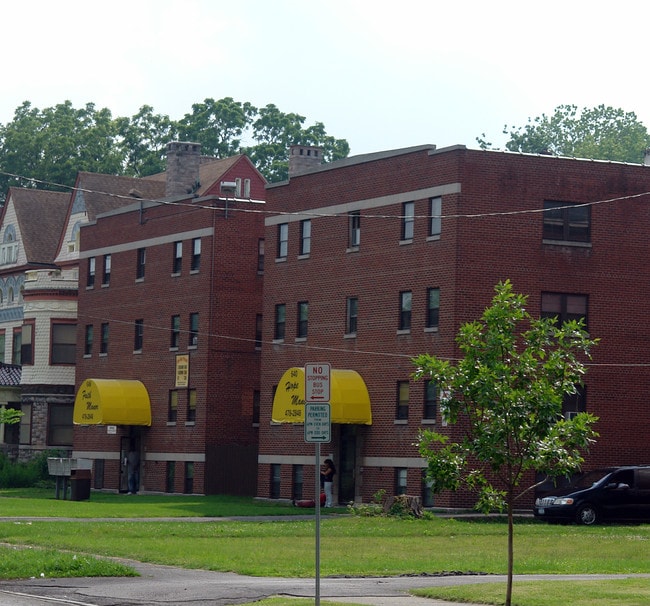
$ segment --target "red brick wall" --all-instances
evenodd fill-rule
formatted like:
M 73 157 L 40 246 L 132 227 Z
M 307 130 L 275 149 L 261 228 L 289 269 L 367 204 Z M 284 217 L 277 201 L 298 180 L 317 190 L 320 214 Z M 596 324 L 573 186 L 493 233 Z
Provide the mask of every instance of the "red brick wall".
M 148 389 L 152 411 L 152 427 L 142 429 L 143 453 L 143 483 L 146 490 L 164 491 L 167 460 L 176 461 L 175 490 L 183 491 L 184 460 L 194 461 L 194 492 L 237 492 L 238 473 L 255 474 L 255 466 L 229 472 L 218 483 L 210 477 L 219 461 L 204 461 L 211 445 L 251 448 L 257 445 L 257 428 L 253 422 L 253 392 L 260 389 L 260 354 L 255 347 L 255 318 L 261 312 L 262 278 L 257 272 L 258 239 L 263 237 L 263 214 L 243 212 L 252 208 L 253 204 L 229 202 L 227 212 L 224 202 L 208 198 L 151 206 L 105 216 L 82 229 L 81 250 L 96 251 L 97 275 L 94 288 L 86 290 L 87 259 L 81 260 L 80 273 L 79 322 L 82 341 L 86 324 L 94 324 L 93 355 L 84 358 L 82 348 L 77 358 L 77 385 L 87 378 L 140 379 Z M 175 384 L 176 353 L 190 354 L 190 387 L 197 391 L 196 422 L 186 425 L 187 392 L 180 391 L 176 424 L 168 424 L 168 397 Z M 119 453 L 119 437 L 133 430 L 120 426 L 117 436 L 108 436 L 104 427 L 80 427 L 75 429 L 75 450 L 112 453 Z M 234 166 L 224 180 L 239 177 L 252 179 L 252 196 L 263 197 L 263 181 L 247 159 Z M 199 272 L 190 272 L 192 236 L 196 230 L 209 230 L 215 236 L 201 236 L 201 262 Z M 171 315 L 181 315 L 180 348 L 176 351 L 170 350 Z M 181 275 L 172 275 L 173 241 L 183 239 L 183 255 Z M 145 320 L 143 353 L 134 355 L 134 320 Z M 199 313 L 198 347 L 189 349 L 189 313 Z M 137 247 L 146 247 L 145 278 L 140 283 L 135 280 Z M 103 252 L 112 252 L 111 286 L 102 289 Z M 110 326 L 108 356 L 99 356 L 100 324 L 107 321 Z M 106 487 L 117 488 L 117 477 L 106 473 Z M 190 236 L 176 236 L 187 231 Z
M 294 428 L 269 426 L 273 387 L 287 368 L 315 361 L 331 362 L 332 367 L 358 370 L 369 388 L 374 424 L 358 429 L 364 440 L 356 477 L 366 501 L 380 488 L 393 489 L 395 467 L 409 467 L 409 493 L 421 494 L 421 463 L 414 442 L 422 425 L 423 385 L 412 381 L 408 423 L 395 424 L 396 381 L 408 379 L 414 369 L 410 358 L 423 352 L 452 357 L 456 354 L 454 339 L 460 323 L 477 318 L 490 302 L 496 282 L 510 278 L 516 291 L 529 294 L 529 310 L 537 316 L 543 290 L 589 295 L 588 323 L 592 336 L 601 339 L 586 379 L 588 410 L 601 418 L 597 426 L 601 437 L 590 453 L 586 467 L 647 461 L 650 457 L 646 436 L 650 427 L 650 413 L 645 403 L 650 386 L 645 368 L 619 365 L 646 362 L 648 306 L 644 294 L 649 276 L 644 252 L 648 229 L 647 196 L 591 206 L 591 247 L 559 246 L 542 244 L 542 208 L 545 200 L 585 203 L 650 192 L 650 167 L 452 148 L 431 154 L 421 150 L 364 163 L 347 162 L 343 167 L 292 178 L 289 183 L 267 188 L 268 210 L 298 213 L 313 210 L 311 242 L 310 258 L 298 259 L 299 222 L 289 215 L 275 220 L 289 222 L 289 253 L 286 261 L 274 263 L 278 227 L 267 220 L 266 237 L 267 258 L 264 289 L 264 333 L 260 451 L 264 461 L 282 461 L 283 468 L 313 452 Z M 402 202 L 412 200 L 406 192 L 460 183 L 460 191 L 442 195 L 442 238 L 427 242 L 428 197 L 415 198 L 415 233 L 412 243 L 400 245 Z M 340 208 L 337 216 L 320 216 L 328 207 L 405 193 L 395 204 L 361 210 L 361 245 L 358 252 L 346 252 L 348 232 L 347 208 Z M 441 288 L 440 326 L 438 332 L 424 332 L 426 287 Z M 401 290 L 413 291 L 412 327 L 409 334 L 397 334 L 398 297 Z M 357 338 L 344 338 L 346 298 L 351 295 L 360 299 Z M 309 334 L 305 343 L 295 343 L 296 302 L 309 300 Z M 278 302 L 288 305 L 285 343 L 272 344 L 274 307 Z M 268 496 L 268 467 L 264 464 L 259 471 L 258 495 Z M 445 495 L 435 501 L 456 505 L 454 497 Z M 336 437 L 327 450 L 338 454 Z

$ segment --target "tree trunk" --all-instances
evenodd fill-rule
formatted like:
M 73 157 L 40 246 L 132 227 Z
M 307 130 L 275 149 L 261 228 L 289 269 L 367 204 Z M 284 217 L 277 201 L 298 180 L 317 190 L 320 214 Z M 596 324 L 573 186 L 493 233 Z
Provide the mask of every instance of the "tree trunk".
M 511 606 L 512 596 L 512 592 L 514 552 L 513 546 L 514 536 L 513 502 L 512 493 L 510 493 L 508 497 L 507 509 L 508 525 L 508 557 L 507 580 L 507 584 L 505 606 Z

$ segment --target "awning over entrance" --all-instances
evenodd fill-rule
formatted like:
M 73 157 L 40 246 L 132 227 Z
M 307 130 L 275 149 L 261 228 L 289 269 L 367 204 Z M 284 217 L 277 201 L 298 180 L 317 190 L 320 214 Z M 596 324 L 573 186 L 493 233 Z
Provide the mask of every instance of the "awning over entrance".
M 356 371 L 343 369 L 332 369 L 330 375 L 330 390 L 331 422 L 341 424 L 355 424 L 372 425 L 372 418 L 369 394 L 364 380 Z M 273 402 L 272 413 L 272 421 L 279 423 L 304 423 L 305 387 L 305 381 L 304 368 L 294 367 L 287 370 L 283 375 L 277 387 Z
M 151 411 L 149 395 L 143 383 L 135 380 L 105 379 L 85 379 L 81 385 L 75 399 L 73 418 L 73 423 L 83 425 L 130 425 L 151 426 Z

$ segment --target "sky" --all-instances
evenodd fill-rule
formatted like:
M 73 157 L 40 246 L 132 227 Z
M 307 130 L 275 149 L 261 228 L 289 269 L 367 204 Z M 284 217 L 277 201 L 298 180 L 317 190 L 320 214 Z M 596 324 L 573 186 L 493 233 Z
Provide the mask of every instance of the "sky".
M 114 117 L 134 115 L 145 104 L 175 120 L 190 112 L 193 103 L 228 97 L 260 107 L 273 103 L 283 112 L 305 116 L 305 127 L 321 121 L 328 135 L 349 141 L 351 156 L 432 143 L 440 148 L 460 144 L 476 149 L 480 136 L 501 148 L 508 139 L 503 126 L 519 127 L 565 103 L 589 108 L 603 104 L 633 112 L 649 129 L 647 21 L 643 2 L 631 0 L 609 3 L 578 0 L 547 0 L 543 3 L 505 0 L 479 1 L 404 0 L 388 2 L 377 0 L 173 0 L 59 0 L 21 0 L 1 3 L 2 43 L 0 58 L 0 125 L 12 121 L 15 109 L 25 101 L 41 109 L 69 100 L 77 109 L 90 103 L 110 109 Z

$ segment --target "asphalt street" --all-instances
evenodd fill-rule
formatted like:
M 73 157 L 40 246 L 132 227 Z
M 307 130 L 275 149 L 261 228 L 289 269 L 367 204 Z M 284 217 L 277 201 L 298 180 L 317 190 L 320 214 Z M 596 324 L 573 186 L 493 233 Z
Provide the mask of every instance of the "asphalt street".
M 218 606 L 254 602 L 270 596 L 315 597 L 315 579 L 251 577 L 228 573 L 192 570 L 121 560 L 135 568 L 142 576 L 123 578 L 69 578 L 12 580 L 0 582 L 0 605 L 5 606 L 38 606 L 42 604 L 65 604 L 79 606 Z M 347 578 L 321 578 L 319 599 L 377 606 L 439 606 L 450 603 L 411 596 L 408 591 L 414 588 L 490 582 L 505 582 L 505 577 L 498 575 L 446 575 L 442 576 L 418 576 Z M 537 576 L 528 575 L 515 577 L 520 580 L 575 580 L 649 575 L 609 575 Z

